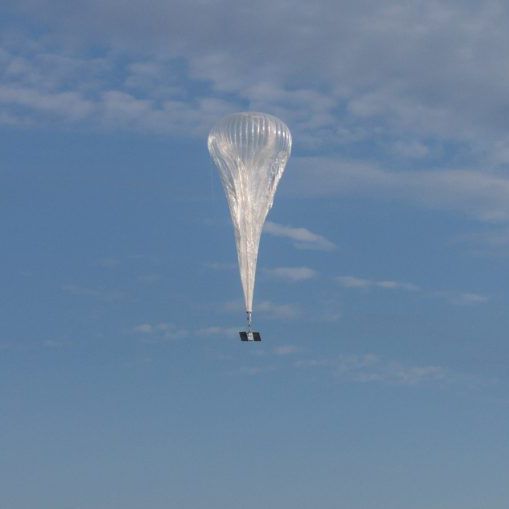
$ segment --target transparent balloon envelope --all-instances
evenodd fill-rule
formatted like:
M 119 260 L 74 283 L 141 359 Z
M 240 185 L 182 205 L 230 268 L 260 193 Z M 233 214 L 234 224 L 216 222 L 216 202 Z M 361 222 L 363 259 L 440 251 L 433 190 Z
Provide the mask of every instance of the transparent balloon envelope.
M 252 321 L 254 289 L 260 238 L 264 222 L 273 203 L 275 193 L 290 155 L 292 142 L 291 134 L 285 123 L 272 115 L 256 112 L 242 112 L 225 117 L 214 126 L 208 137 L 208 148 L 212 158 L 219 171 L 229 208 L 234 230 L 240 275 L 243 291 L 248 326 L 248 330 L 240 333 L 242 341 L 260 341 L 260 334 L 251 331 Z

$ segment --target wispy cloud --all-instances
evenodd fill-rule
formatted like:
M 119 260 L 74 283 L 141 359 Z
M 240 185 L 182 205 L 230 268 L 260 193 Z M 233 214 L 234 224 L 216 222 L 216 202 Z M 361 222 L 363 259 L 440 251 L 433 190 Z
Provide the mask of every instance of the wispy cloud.
M 47 0 L 21 0 L 9 3 L 27 25 L 47 34 L 48 45 L 21 37 L 6 37 L 0 59 L 5 85 L 15 92 L 9 101 L 35 111 L 58 108 L 58 115 L 65 115 L 66 107 L 57 105 L 61 98 L 72 116 L 111 121 L 119 128 L 130 119 L 128 128 L 163 129 L 193 133 L 232 106 L 271 111 L 288 119 L 301 141 L 309 146 L 372 141 L 372 146 L 406 158 L 424 158 L 443 149 L 443 143 L 455 144 L 463 152 L 499 163 L 509 159 L 509 140 L 501 106 L 508 103 L 509 94 L 505 85 L 503 63 L 509 39 L 506 29 L 509 11 L 504 3 L 488 0 L 474 5 L 470 2 L 411 2 L 399 7 L 383 2 L 369 4 L 346 0 L 339 5 L 329 0 L 282 2 L 259 1 L 253 9 L 227 0 L 201 3 L 199 16 L 191 3 L 182 4 L 176 12 L 172 3 L 154 0 L 148 10 L 141 0 L 130 0 L 131 9 L 119 10 L 117 0 L 93 0 L 69 4 Z M 82 48 L 108 48 L 100 58 L 70 54 Z M 14 105 L 2 116 L 10 122 L 25 121 L 30 115 L 21 116 Z M 19 95 L 30 95 L 42 88 L 45 94 L 35 99 Z M 198 82 L 199 87 L 184 86 Z M 269 9 L 272 16 L 262 16 Z
M 205 267 L 215 270 L 222 271 L 236 270 L 238 266 L 234 263 L 230 262 L 206 262 L 204 263 Z
M 390 280 L 376 280 L 361 278 L 353 276 L 340 276 L 335 279 L 340 285 L 346 288 L 359 289 L 368 289 L 377 288 L 391 290 L 420 291 L 420 287 L 411 283 L 401 282 Z
M 487 231 L 458 235 L 452 240 L 452 244 L 459 244 L 466 245 L 473 253 L 481 255 L 488 255 L 507 256 L 509 253 L 509 230 L 505 227 L 493 229 Z
M 138 281 L 143 284 L 149 285 L 154 284 L 160 281 L 162 277 L 158 274 L 153 274 L 155 273 L 151 274 L 143 274 L 136 277 L 137 281 Z
M 410 365 L 395 361 L 385 360 L 373 354 L 363 355 L 342 355 L 332 358 L 309 359 L 296 361 L 293 365 L 298 368 L 319 368 L 328 370 L 339 379 L 352 382 L 364 383 L 375 382 L 399 385 L 416 385 L 426 383 L 444 381 L 451 377 L 449 371 L 441 366 L 425 365 Z
M 236 109 L 228 102 L 208 93 L 190 98 L 186 87 L 177 85 L 174 78 L 178 71 L 176 58 L 147 56 L 146 61 L 139 61 L 136 56 L 125 53 L 121 59 L 114 51 L 99 58 L 91 58 L 86 54 L 58 51 L 55 46 L 49 47 L 41 41 L 26 41 L 22 43 L 16 40 L 3 40 L 4 48 L 0 54 L 0 65 L 4 71 L 0 73 L 0 120 L 9 125 L 26 126 L 44 126 L 49 124 L 82 125 L 94 126 L 98 129 L 119 129 L 191 136 L 203 135 L 215 119 Z M 125 76 L 124 82 L 118 79 L 119 73 Z M 170 83 L 166 87 L 160 83 Z
M 242 366 L 233 370 L 228 373 L 231 375 L 235 375 L 254 376 L 275 371 L 275 366 Z
M 215 336 L 238 337 L 239 327 L 211 326 L 207 326 L 209 327 L 205 327 L 197 329 L 193 332 L 194 335 L 207 337 L 210 336 Z
M 269 275 L 276 278 L 293 282 L 308 280 L 317 277 L 318 273 L 316 270 L 306 267 L 279 267 L 275 268 L 266 268 L 262 270 Z
M 235 327 L 219 325 L 213 325 L 195 328 L 183 328 L 171 323 L 164 322 L 150 323 L 147 322 L 139 324 L 131 328 L 131 333 L 140 337 L 143 342 L 152 343 L 156 343 L 171 340 L 186 339 L 200 337 L 219 337 L 221 336 L 238 338 L 239 327 Z
M 356 276 L 340 276 L 335 278 L 335 281 L 344 288 L 348 289 L 365 291 L 375 289 L 399 291 L 416 292 L 423 296 L 442 299 L 454 305 L 472 306 L 486 303 L 490 300 L 488 296 L 474 292 L 465 292 L 437 290 L 426 290 L 412 283 L 389 280 L 378 280 L 355 277 Z
M 332 242 L 321 235 L 314 233 L 307 229 L 302 227 L 296 227 L 286 226 L 268 221 L 264 227 L 264 232 L 265 232 L 273 236 L 287 238 L 293 241 L 294 246 L 299 249 L 303 249 L 329 251 L 334 250 L 335 246 Z
M 462 306 L 470 306 L 482 304 L 486 303 L 490 300 L 488 296 L 476 293 L 467 292 L 465 293 L 461 293 L 450 295 L 448 298 L 451 303 Z
M 495 173 L 482 170 L 443 169 L 439 170 L 405 171 L 396 171 L 382 168 L 372 163 L 328 158 L 310 157 L 312 158 L 295 158 L 293 170 L 295 175 L 291 183 L 293 187 L 291 191 L 302 196 L 336 196 L 348 194 L 362 195 L 379 200 L 397 200 L 432 209 L 451 210 L 487 222 L 509 222 L 509 178 L 503 173 Z
M 256 312 L 273 318 L 280 319 L 292 319 L 296 318 L 300 315 L 299 308 L 294 304 L 279 304 L 266 300 L 256 303 Z
M 48 339 L 44 340 L 41 343 L 44 349 L 58 349 L 68 347 L 71 345 L 71 342 L 66 340 Z
M 278 356 L 288 356 L 297 354 L 301 352 L 302 350 L 301 348 L 293 345 L 280 345 L 282 346 L 278 346 L 273 349 L 273 353 Z
M 189 330 L 178 327 L 176 325 L 164 322 L 154 323 L 155 324 L 147 323 L 142 323 L 133 327 L 131 331 L 132 333 L 140 336 L 142 341 L 146 343 L 156 343 L 173 340 L 183 339 L 189 336 Z
M 133 327 L 132 331 L 136 333 L 145 334 L 152 334 L 155 330 L 157 327 L 148 323 L 143 323 Z
M 126 298 L 125 292 L 118 290 L 112 290 L 101 288 L 90 288 L 72 284 L 66 284 L 61 287 L 62 291 L 70 295 L 78 297 L 87 297 L 111 303 L 120 301 Z
M 117 258 L 113 257 L 109 257 L 105 258 L 102 258 L 97 261 L 97 265 L 102 268 L 107 269 L 114 269 L 118 268 L 121 264 L 121 260 Z

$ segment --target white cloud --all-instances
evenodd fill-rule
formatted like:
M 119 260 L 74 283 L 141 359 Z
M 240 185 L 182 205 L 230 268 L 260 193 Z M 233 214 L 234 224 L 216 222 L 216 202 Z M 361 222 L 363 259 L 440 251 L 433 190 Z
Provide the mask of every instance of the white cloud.
M 414 159 L 419 159 L 424 158 L 430 154 L 430 148 L 425 144 L 421 142 L 413 140 L 414 141 L 404 141 L 398 140 L 393 143 L 392 147 L 392 151 L 397 155 L 401 156 L 405 158 Z
M 210 326 L 206 327 L 200 328 L 193 332 L 198 336 L 237 336 L 239 331 L 238 327 L 211 326 Z
M 239 327 L 234 327 L 218 326 L 214 325 L 192 329 L 185 329 L 169 323 L 163 322 L 157 323 L 142 323 L 133 327 L 131 330 L 132 333 L 142 336 L 145 342 L 158 342 L 166 340 L 179 339 L 187 338 L 192 336 L 205 337 L 217 336 L 234 337 L 238 337 Z
M 118 290 L 113 290 L 102 288 L 90 288 L 72 284 L 66 284 L 61 287 L 62 291 L 70 295 L 78 297 L 85 297 L 94 298 L 105 302 L 112 303 L 127 299 L 126 298 L 126 294 L 122 291 Z
M 398 200 L 433 209 L 451 210 L 488 222 L 509 222 L 509 178 L 502 174 L 471 170 L 433 170 L 411 171 L 391 171 L 382 169 L 374 164 L 327 158 L 312 158 L 297 158 L 294 163 L 290 192 L 303 196 L 337 196 L 345 194 L 363 195 L 380 200 Z
M 176 74 L 174 58 L 149 56 L 145 62 L 139 62 L 137 56 L 111 52 L 102 58 L 90 58 L 78 52 L 68 53 L 60 47 L 42 42 L 0 40 L 7 47 L 0 56 L 0 64 L 5 70 L 0 73 L 0 120 L 9 125 L 22 126 L 44 126 L 48 124 L 86 124 L 101 129 L 132 130 L 191 136 L 203 135 L 217 118 L 235 109 L 229 102 L 205 92 L 200 96 L 189 97 L 186 87 L 178 86 L 172 76 Z M 127 75 L 124 83 L 118 80 L 119 75 Z
M 467 292 L 465 293 L 460 293 L 456 295 L 453 295 L 450 299 L 453 304 L 460 305 L 468 306 L 482 304 L 489 302 L 489 297 L 481 294 L 475 293 Z
M 489 297 L 475 292 L 434 291 L 425 290 L 414 284 L 389 280 L 375 280 L 355 277 L 353 276 L 341 276 L 335 278 L 335 281 L 345 288 L 359 290 L 383 289 L 390 290 L 399 290 L 413 292 L 418 292 L 422 295 L 443 299 L 452 304 L 459 305 L 476 305 L 485 303 L 489 301 Z
M 324 237 L 305 228 L 299 227 L 299 228 L 281 225 L 273 222 L 267 221 L 264 227 L 264 232 L 270 235 L 279 237 L 288 238 L 294 241 L 294 246 L 300 249 L 318 250 L 329 251 L 335 249 L 335 245 L 330 241 Z
M 205 262 L 204 265 L 208 268 L 212 268 L 210 269 L 221 271 L 226 270 L 235 270 L 239 267 L 234 263 L 222 262 Z
M 372 281 L 352 276 L 342 276 L 336 278 L 340 285 L 349 288 L 360 288 L 364 289 L 372 286 Z
M 287 356 L 296 354 L 302 351 L 301 350 L 300 348 L 293 345 L 283 345 L 281 346 L 275 347 L 273 350 L 274 354 L 275 354 L 279 356 Z
M 51 349 L 57 349 L 66 347 L 70 346 L 71 343 L 68 341 L 52 339 L 47 339 L 42 341 L 42 345 L 44 348 Z
M 264 270 L 265 273 L 276 278 L 291 281 L 293 282 L 307 280 L 315 278 L 318 274 L 316 270 L 306 267 L 277 267 L 279 268 L 265 269 Z
M 261 314 L 274 318 L 279 319 L 293 319 L 298 317 L 300 313 L 297 306 L 293 304 L 277 304 L 267 300 L 266 300 L 255 303 L 255 312 Z
M 509 231 L 506 227 L 502 228 L 485 231 L 459 235 L 453 239 L 452 243 L 455 244 L 459 243 L 467 245 L 472 252 L 479 254 L 507 255 L 509 252 Z
M 146 343 L 158 343 L 170 340 L 175 340 L 187 338 L 190 334 L 187 329 L 180 328 L 172 324 L 164 322 L 157 323 L 143 323 L 133 327 L 132 329 L 132 333 L 142 335 L 142 341 Z
M 0 105 L 8 105 L 14 107 L 22 107 L 32 111 L 35 114 L 43 114 L 48 115 L 50 119 L 55 117 L 67 121 L 76 121 L 83 120 L 93 112 L 94 108 L 94 103 L 81 96 L 78 92 L 72 91 L 64 91 L 58 92 L 42 91 L 35 88 L 17 87 L 14 86 L 10 87 L 4 85 L 0 87 Z
M 103 258 L 99 260 L 98 259 L 97 265 L 102 268 L 109 269 L 114 269 L 120 266 L 121 262 L 120 259 L 112 257 L 107 257 L 109 258 Z
M 275 366 L 242 366 L 230 372 L 231 375 L 239 375 L 254 376 L 275 371 Z
M 428 365 L 424 366 L 408 365 L 395 361 L 385 360 L 373 354 L 363 355 L 343 355 L 333 358 L 328 358 L 301 360 L 295 362 L 294 366 L 298 368 L 320 368 L 328 370 L 341 380 L 363 383 L 374 382 L 386 383 L 398 385 L 414 385 L 447 380 L 451 375 L 444 367 Z
M 142 274 L 144 275 L 140 275 L 135 279 L 140 282 L 148 285 L 156 283 L 161 280 L 161 276 L 158 274 Z
M 186 78 L 210 87 L 209 96 L 226 97 L 238 104 L 283 114 L 308 143 L 329 143 L 346 132 L 351 139 L 376 138 L 392 152 L 395 139 L 410 139 L 408 147 L 396 147 L 406 157 L 426 157 L 427 139 L 432 138 L 468 145 L 467 151 L 497 161 L 506 161 L 509 156 L 509 138 L 506 133 L 505 106 L 509 101 L 509 92 L 506 86 L 505 49 L 509 44 L 508 24 L 509 7 L 497 0 L 450 2 L 412 0 L 403 4 L 329 0 L 282 2 L 263 0 L 249 6 L 227 0 L 200 3 L 198 12 L 192 2 L 176 6 L 163 0 L 154 0 L 148 10 L 142 0 L 131 0 L 129 9 L 122 9 L 117 0 L 91 0 L 87 2 L 66 2 L 50 0 L 18 0 L 10 4 L 30 26 L 40 24 L 54 48 L 105 47 L 110 50 L 102 60 L 119 55 L 132 57 L 126 68 L 124 89 L 149 90 L 153 98 L 178 93 L 161 90 L 161 83 L 169 83 L 168 88 L 179 90 L 178 65 L 168 71 L 163 62 L 174 59 L 184 63 Z M 10 60 L 6 49 L 0 61 L 8 70 L 8 78 L 35 82 L 28 53 L 40 49 L 35 42 L 11 36 L 9 50 L 15 42 L 24 48 Z M 36 60 L 46 70 L 45 83 L 66 68 L 71 75 L 86 78 L 79 64 L 68 63 L 69 55 L 54 55 L 49 66 L 44 52 L 39 50 Z M 206 117 L 206 109 L 198 108 L 198 119 L 189 108 L 193 123 Z M 192 124 L 183 117 L 185 128 L 194 132 Z M 103 62 L 96 62 L 95 78 Z
M 340 285 L 346 288 L 363 289 L 378 288 L 394 290 L 420 291 L 420 288 L 416 285 L 409 283 L 386 280 L 373 280 L 351 276 L 341 276 L 335 278 Z
M 146 334 L 152 334 L 154 331 L 154 326 L 150 324 L 146 323 L 145 323 L 138 325 L 133 328 L 133 332 L 137 333 Z

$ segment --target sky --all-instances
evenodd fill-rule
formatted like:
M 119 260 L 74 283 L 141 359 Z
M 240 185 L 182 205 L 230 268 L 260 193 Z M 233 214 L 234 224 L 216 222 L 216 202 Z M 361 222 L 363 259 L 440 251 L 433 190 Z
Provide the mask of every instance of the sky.
M 7 509 L 309 509 L 506 509 L 509 502 L 508 291 L 509 247 L 509 120 L 509 7 L 502 1 L 347 1 L 261 0 L 257 2 L 142 0 L 4 0 L 0 7 L 0 296 L 0 507 Z M 279 116 L 293 132 L 293 150 L 261 239 L 253 317 L 263 342 L 240 343 L 237 332 L 244 327 L 243 300 L 226 200 L 205 143 L 210 128 L 224 115 L 249 109 Z

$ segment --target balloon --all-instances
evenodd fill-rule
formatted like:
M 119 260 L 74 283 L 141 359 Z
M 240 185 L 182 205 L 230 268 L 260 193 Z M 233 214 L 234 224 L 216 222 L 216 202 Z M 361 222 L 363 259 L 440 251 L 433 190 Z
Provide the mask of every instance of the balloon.
M 214 126 L 208 137 L 208 148 L 212 158 L 219 171 L 227 199 L 234 229 L 240 274 L 244 295 L 249 328 L 251 324 L 251 320 L 256 268 L 260 237 L 267 214 L 272 206 L 275 193 L 291 151 L 292 138 L 288 127 L 279 119 L 269 114 L 254 112 L 242 112 L 225 117 Z

